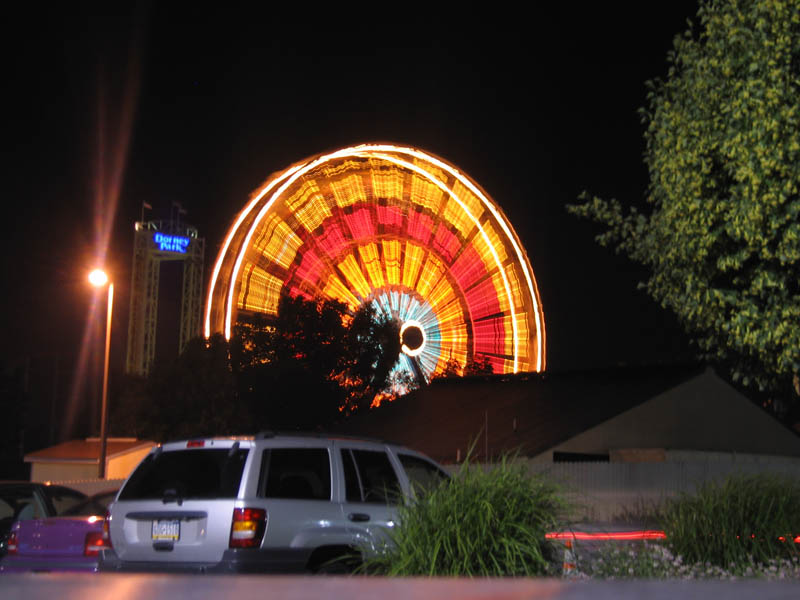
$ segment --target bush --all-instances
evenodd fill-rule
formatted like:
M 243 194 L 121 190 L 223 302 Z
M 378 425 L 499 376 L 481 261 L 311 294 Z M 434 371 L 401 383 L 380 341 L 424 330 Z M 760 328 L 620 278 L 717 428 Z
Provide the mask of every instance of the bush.
M 707 563 L 727 569 L 732 564 L 765 564 L 772 560 L 797 558 L 800 550 L 793 540 L 800 532 L 800 482 L 794 479 L 769 475 L 752 476 L 733 476 L 721 483 L 711 483 L 703 486 L 693 495 L 685 494 L 667 504 L 662 515 L 663 525 L 669 549 L 688 563 Z
M 514 462 L 513 457 L 506 456 L 487 470 L 466 461 L 452 479 L 429 491 L 399 510 L 400 525 L 391 533 L 391 542 L 382 554 L 366 560 L 364 568 L 367 573 L 395 576 L 416 575 L 445 576 L 526 576 L 556 574 L 561 568 L 553 568 L 558 556 L 558 548 L 545 538 L 545 533 L 556 528 L 566 506 L 556 486 L 542 477 L 529 474 L 524 464 Z

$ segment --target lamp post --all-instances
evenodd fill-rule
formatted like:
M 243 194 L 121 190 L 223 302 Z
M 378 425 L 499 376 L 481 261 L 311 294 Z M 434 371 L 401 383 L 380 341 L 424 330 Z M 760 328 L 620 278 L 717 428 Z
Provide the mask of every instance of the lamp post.
M 98 477 L 104 479 L 106 475 L 105 467 L 107 451 L 107 405 L 109 370 L 109 365 L 111 330 L 113 303 L 113 283 L 109 281 L 107 274 L 100 269 L 95 269 L 89 275 L 89 281 L 95 287 L 100 288 L 106 285 L 108 286 L 107 320 L 106 325 L 104 363 L 101 412 L 100 453 L 98 472 Z

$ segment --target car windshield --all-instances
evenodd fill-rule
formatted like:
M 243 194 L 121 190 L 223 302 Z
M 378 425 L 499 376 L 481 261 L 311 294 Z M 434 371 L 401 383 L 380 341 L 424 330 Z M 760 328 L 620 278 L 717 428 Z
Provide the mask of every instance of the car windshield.
M 120 493 L 119 500 L 161 499 L 165 502 L 199 498 L 235 498 L 238 492 L 244 466 L 249 450 L 234 447 L 229 449 L 196 449 L 154 452 L 147 457 L 132 474 Z

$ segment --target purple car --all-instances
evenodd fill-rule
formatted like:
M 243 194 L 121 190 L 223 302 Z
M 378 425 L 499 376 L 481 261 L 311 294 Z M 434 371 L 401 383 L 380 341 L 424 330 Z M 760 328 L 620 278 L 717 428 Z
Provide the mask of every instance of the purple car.
M 111 490 L 92 496 L 56 517 L 16 521 L 12 526 L 7 543 L 7 553 L 0 563 L 0 572 L 97 571 L 99 550 L 108 547 L 107 534 L 103 531 L 108 504 L 115 498 L 116 490 Z

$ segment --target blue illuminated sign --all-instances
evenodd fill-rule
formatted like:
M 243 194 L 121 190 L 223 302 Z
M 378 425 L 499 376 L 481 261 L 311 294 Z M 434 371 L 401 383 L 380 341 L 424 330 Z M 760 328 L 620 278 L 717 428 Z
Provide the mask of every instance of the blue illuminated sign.
M 190 242 L 190 238 L 180 236 L 166 235 L 159 232 L 154 234 L 153 239 L 161 251 L 169 251 L 173 252 L 186 253 Z

